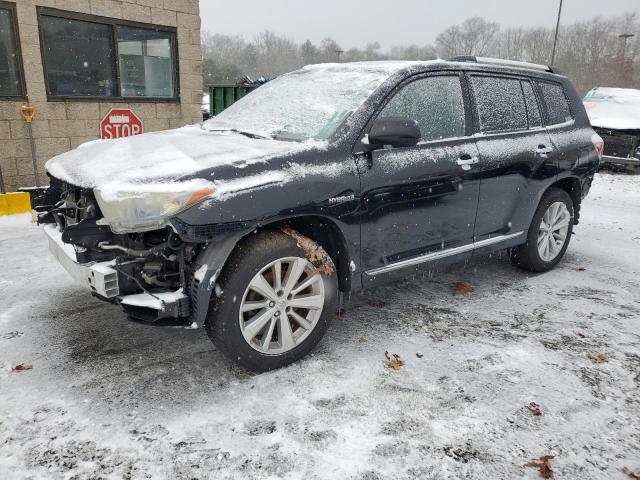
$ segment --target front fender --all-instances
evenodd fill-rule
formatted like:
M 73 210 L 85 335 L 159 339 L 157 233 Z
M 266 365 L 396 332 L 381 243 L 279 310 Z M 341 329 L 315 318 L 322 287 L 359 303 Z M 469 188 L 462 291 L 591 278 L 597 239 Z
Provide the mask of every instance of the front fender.
M 210 303 L 215 290 L 217 280 L 229 257 L 237 244 L 248 232 L 244 231 L 232 234 L 216 241 L 207 244 L 198 255 L 192 266 L 192 274 L 189 280 L 189 286 L 192 303 L 192 320 L 201 325 L 205 323 L 209 309 Z

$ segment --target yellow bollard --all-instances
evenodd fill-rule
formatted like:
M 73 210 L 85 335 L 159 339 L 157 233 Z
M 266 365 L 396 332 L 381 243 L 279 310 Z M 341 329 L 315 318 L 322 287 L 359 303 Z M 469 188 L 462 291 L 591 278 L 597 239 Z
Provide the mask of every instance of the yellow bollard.
M 31 207 L 30 194 L 28 193 L 19 192 L 19 193 L 0 194 L 0 215 L 11 215 L 31 212 Z

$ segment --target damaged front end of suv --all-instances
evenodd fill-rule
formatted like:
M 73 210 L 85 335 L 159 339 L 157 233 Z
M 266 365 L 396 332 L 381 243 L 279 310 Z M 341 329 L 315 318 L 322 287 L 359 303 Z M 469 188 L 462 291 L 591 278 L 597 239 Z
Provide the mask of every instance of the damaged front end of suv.
M 74 186 L 52 177 L 50 187 L 34 194 L 32 201 L 39 225 L 43 223 L 50 249 L 65 269 L 78 281 L 88 286 L 95 297 L 121 306 L 131 320 L 158 325 L 188 326 L 204 320 L 210 297 L 215 285 L 215 270 L 209 272 L 205 249 L 209 238 L 189 237 L 190 230 L 176 218 L 173 225 L 169 217 L 214 194 L 215 189 L 206 182 L 192 181 L 174 185 L 164 185 L 161 191 L 143 185 L 113 188 L 108 187 L 91 189 Z M 223 256 L 227 249 L 217 244 L 216 253 Z M 204 303 L 204 308 L 197 310 L 198 296 Z

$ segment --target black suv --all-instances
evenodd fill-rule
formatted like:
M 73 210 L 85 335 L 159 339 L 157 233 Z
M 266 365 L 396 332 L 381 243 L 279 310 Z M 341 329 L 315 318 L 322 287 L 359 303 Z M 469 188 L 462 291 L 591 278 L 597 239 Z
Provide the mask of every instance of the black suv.
M 250 370 L 263 371 L 287 365 L 308 353 L 322 337 L 335 313 L 339 295 L 491 251 L 509 249 L 514 264 L 537 273 L 553 268 L 563 257 L 602 154 L 603 143 L 592 129 L 580 99 L 568 79 L 545 66 L 464 56 L 453 61 L 329 64 L 307 67 L 269 82 L 204 124 L 117 140 L 91 142 L 47 162 L 51 186 L 33 199 L 53 252 L 64 266 L 101 299 L 120 304 L 131 320 L 159 325 L 202 325 L 221 351 Z

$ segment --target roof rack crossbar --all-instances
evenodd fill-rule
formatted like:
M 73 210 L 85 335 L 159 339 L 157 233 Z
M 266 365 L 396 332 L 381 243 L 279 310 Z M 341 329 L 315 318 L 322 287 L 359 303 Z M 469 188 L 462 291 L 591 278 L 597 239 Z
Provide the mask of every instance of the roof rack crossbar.
M 472 62 L 496 65 L 508 66 L 532 69 L 548 72 L 553 72 L 553 70 L 550 66 L 534 63 L 486 57 L 470 56 L 456 56 L 451 59 L 451 61 L 462 62 Z

